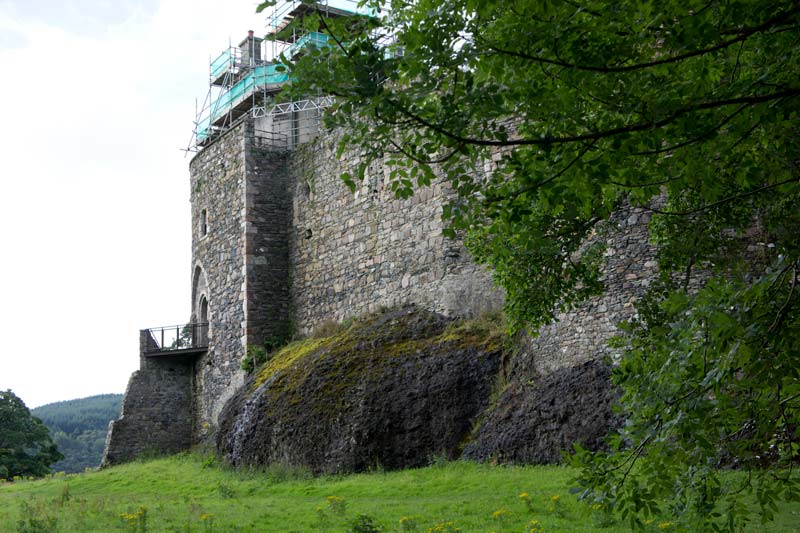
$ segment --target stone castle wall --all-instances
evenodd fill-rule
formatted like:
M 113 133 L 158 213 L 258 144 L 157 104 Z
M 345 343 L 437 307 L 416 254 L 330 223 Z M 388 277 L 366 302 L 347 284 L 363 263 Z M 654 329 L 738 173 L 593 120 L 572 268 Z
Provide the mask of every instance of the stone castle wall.
M 268 145 L 263 145 L 255 135 L 252 125 L 248 121 L 245 125 L 246 133 L 245 168 L 246 175 L 245 186 L 244 234 L 245 286 L 244 290 L 245 316 L 245 345 L 274 345 L 289 338 L 292 332 L 291 327 L 289 227 L 291 217 L 290 176 L 288 162 L 290 155 L 283 151 L 276 151 Z
M 126 416 L 115 424 L 115 434 L 124 440 L 131 433 L 130 453 L 120 450 L 119 457 L 132 457 L 143 449 L 125 423 L 156 408 L 137 399 L 162 385 L 168 391 L 161 408 L 181 411 L 174 422 L 183 445 L 187 426 L 193 442 L 202 441 L 215 431 L 222 407 L 246 381 L 240 364 L 249 346 L 269 345 L 292 334 L 307 334 L 325 321 L 339 321 L 380 309 L 411 303 L 447 315 L 469 316 L 502 305 L 502 293 L 492 286 L 490 273 L 472 261 L 461 243 L 444 238 L 441 211 L 452 194 L 442 181 L 416 190 L 410 199 L 397 199 L 388 184 L 388 168 L 374 164 L 353 194 L 338 177 L 343 171 L 353 171 L 356 161 L 336 158 L 332 139 L 318 139 L 289 151 L 276 149 L 258 137 L 252 121 L 244 119 L 200 152 L 191 162 L 192 256 L 192 321 L 203 320 L 203 302 L 208 302 L 209 350 L 168 371 L 143 360 L 142 369 L 130 379 L 138 392 L 125 399 Z M 616 332 L 615 324 L 633 315 L 635 301 L 644 293 L 657 268 L 647 229 L 648 214 L 641 210 L 625 208 L 595 238 L 604 239 L 607 246 L 604 276 L 610 290 L 567 313 L 529 340 L 510 366 L 511 378 L 523 382 L 606 354 L 606 340 Z M 158 418 L 147 414 L 140 420 L 160 424 Z M 169 395 L 184 398 L 170 406 Z
M 336 159 L 331 139 L 319 139 L 288 152 L 273 150 L 259 142 L 251 122 L 245 120 L 199 154 L 192 162 L 193 262 L 203 268 L 209 301 L 210 351 L 197 362 L 195 420 L 201 439 L 206 425 L 214 426 L 221 407 L 245 378 L 239 366 L 248 346 L 270 344 L 293 333 L 306 334 L 325 321 L 338 321 L 387 307 L 411 303 L 448 315 L 472 315 L 502 305 L 501 293 L 492 285 L 489 273 L 470 259 L 462 244 L 443 237 L 442 207 L 451 196 L 442 182 L 418 189 L 410 199 L 397 199 L 388 185 L 388 169 L 380 165 L 372 166 L 353 194 L 339 178 L 341 172 L 354 170 L 355 161 Z M 640 209 L 623 208 L 612 219 L 611 223 L 594 238 L 603 238 L 607 247 L 603 277 L 610 290 L 561 315 L 556 323 L 543 327 L 538 335 L 529 339 L 522 354 L 514 360 L 511 371 L 524 377 L 544 374 L 605 355 L 607 339 L 616 333 L 615 324 L 633 315 L 635 301 L 643 294 L 657 268 L 647 228 L 649 214 Z M 208 235 L 198 236 L 201 209 L 207 209 Z
M 651 214 L 644 209 L 625 206 L 618 210 L 603 227 L 599 228 L 593 239 L 600 239 L 605 246 L 604 261 L 601 270 L 605 289 L 602 294 L 588 299 L 571 311 L 559 313 L 555 322 L 541 327 L 537 336 L 525 339 L 522 351 L 515 357 L 512 372 L 518 379 L 527 380 L 546 375 L 563 368 L 575 366 L 610 354 L 607 341 L 619 332 L 615 324 L 633 317 L 637 300 L 643 296 L 658 273 L 655 247 L 651 244 L 648 226 Z
M 449 199 L 448 191 L 442 182 L 420 188 L 408 199 L 397 199 L 388 184 L 388 168 L 377 165 L 372 167 L 353 194 L 339 177 L 344 170 L 355 174 L 355 162 L 337 160 L 332 141 L 319 140 L 295 149 L 291 162 L 294 179 L 293 211 L 291 232 L 292 298 L 296 328 L 304 333 L 326 320 L 339 321 L 387 307 L 410 303 L 447 315 L 473 315 L 502 305 L 501 293 L 493 287 L 490 275 L 484 268 L 472 262 L 462 244 L 443 237 L 442 207 Z
M 204 295 L 208 302 L 209 348 L 196 362 L 194 414 L 198 430 L 195 438 L 203 438 L 212 425 L 224 401 L 244 382 L 244 375 L 240 368 L 240 362 L 245 352 L 244 341 L 246 275 L 245 270 L 245 233 L 244 228 L 246 164 L 245 149 L 245 124 L 241 123 L 197 155 L 190 163 L 192 227 L 192 320 L 198 320 L 198 301 Z M 204 211 L 206 220 L 206 234 L 202 235 L 201 220 Z
M 194 361 L 192 357 L 180 356 L 148 357 L 144 355 L 144 348 L 148 342 L 149 332 L 145 330 L 140 333 L 140 369 L 131 375 L 123 400 L 120 418 L 110 423 L 102 462 L 104 466 L 133 460 L 143 455 L 160 455 L 174 453 L 184 450 L 191 445 L 194 430 L 192 385 L 194 373 Z
M 448 196 L 440 184 L 418 190 L 412 198 L 398 201 L 386 185 L 382 167 L 375 169 L 354 196 L 338 176 L 351 164 L 338 162 L 329 143 L 315 141 L 290 151 L 275 149 L 258 136 L 251 120 L 243 120 L 197 155 L 191 163 L 191 198 L 193 229 L 193 320 L 199 319 L 198 302 L 203 295 L 208 300 L 209 350 L 196 364 L 195 416 L 198 440 L 216 425 L 219 410 L 245 378 L 240 366 L 248 346 L 271 345 L 296 333 L 307 333 L 324 321 L 339 321 L 383 307 L 412 303 L 446 314 L 465 315 L 501 305 L 501 298 L 485 269 L 472 263 L 462 245 L 445 239 L 442 234 L 441 209 Z M 207 233 L 202 235 L 202 218 L 206 221 Z

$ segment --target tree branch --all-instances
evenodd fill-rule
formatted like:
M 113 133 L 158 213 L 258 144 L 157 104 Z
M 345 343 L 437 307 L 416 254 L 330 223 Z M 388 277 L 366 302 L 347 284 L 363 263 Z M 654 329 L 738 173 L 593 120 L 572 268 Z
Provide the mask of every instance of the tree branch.
M 627 133 L 631 133 L 665 126 L 685 115 L 693 112 L 739 104 L 757 104 L 783 98 L 790 98 L 800 95 L 800 89 L 793 88 L 788 90 L 761 95 L 744 96 L 715 101 L 704 102 L 678 110 L 661 120 L 644 122 L 601 131 L 569 136 L 557 137 L 547 137 L 536 139 L 518 139 L 502 141 L 467 137 L 447 130 L 412 112 L 397 101 L 391 98 L 387 98 L 387 102 L 403 114 L 429 129 L 451 139 L 467 144 L 482 146 L 507 146 L 544 145 L 562 144 L 585 141 L 597 140 Z
M 704 140 L 708 138 L 713 133 L 721 128 L 736 116 L 748 107 L 750 106 L 747 104 L 741 106 L 735 111 L 724 119 L 718 124 L 710 128 L 700 135 L 690 140 L 667 147 L 655 150 L 636 152 L 632 152 L 632 155 L 641 156 L 657 155 L 679 149 Z
M 773 184 L 765 185 L 756 189 L 727 197 L 715 202 L 700 207 L 692 210 L 680 212 L 665 211 L 650 207 L 643 206 L 642 209 L 657 213 L 662 215 L 673 216 L 689 216 L 706 210 L 711 209 L 732 201 L 763 192 L 770 189 L 794 182 L 800 181 L 799 177 L 793 177 L 787 180 Z
M 388 141 L 397 149 L 396 150 L 415 162 L 424 165 L 428 165 L 442 163 L 452 158 L 459 151 L 461 147 L 458 147 L 446 155 L 440 158 L 431 160 L 432 159 L 423 159 L 414 155 L 405 149 L 395 141 L 389 137 Z
M 323 17 L 322 12 L 319 7 L 315 7 L 315 11 L 317 14 L 321 25 L 324 30 L 326 30 L 336 43 L 339 48 L 348 58 L 352 59 L 353 57 L 350 51 L 346 48 L 342 42 L 330 29 Z
M 494 203 L 506 199 L 515 199 L 525 192 L 529 192 L 537 189 L 559 178 L 565 173 L 576 163 L 596 144 L 597 140 L 593 140 L 585 146 L 568 164 L 555 174 L 541 182 L 538 182 L 518 190 L 504 197 L 486 197 L 486 203 Z
M 790 11 L 782 13 L 758 26 L 741 30 L 736 37 L 707 48 L 696 50 L 675 56 L 649 62 L 618 67 L 608 66 L 599 67 L 590 65 L 573 64 L 559 59 L 552 59 L 540 56 L 536 56 L 521 52 L 503 49 L 487 42 L 486 46 L 494 52 L 544 64 L 550 64 L 566 68 L 584 71 L 606 73 L 617 73 L 644 69 L 666 64 L 676 63 L 691 58 L 715 52 L 744 41 L 753 35 L 770 29 L 775 25 L 797 14 L 797 8 Z
M 767 331 L 767 335 L 779 329 L 785 319 L 792 301 L 795 291 L 797 280 L 797 262 L 795 261 L 792 267 L 792 278 L 789 295 L 787 296 L 786 300 L 779 311 L 774 321 L 768 329 Z

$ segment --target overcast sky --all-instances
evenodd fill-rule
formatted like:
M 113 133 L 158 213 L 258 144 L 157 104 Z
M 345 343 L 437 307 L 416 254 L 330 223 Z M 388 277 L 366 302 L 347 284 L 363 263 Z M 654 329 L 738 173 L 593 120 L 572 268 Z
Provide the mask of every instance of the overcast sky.
M 124 390 L 130 373 L 138 368 L 138 329 L 186 322 L 190 312 L 190 227 L 188 169 L 190 158 L 182 150 L 190 141 L 196 99 L 202 100 L 207 90 L 209 58 L 241 40 L 249 29 L 264 34 L 264 17 L 255 13 L 256 0 L 0 0 L 0 241 L 2 245 L 0 265 L 0 390 L 11 389 L 29 406 Z

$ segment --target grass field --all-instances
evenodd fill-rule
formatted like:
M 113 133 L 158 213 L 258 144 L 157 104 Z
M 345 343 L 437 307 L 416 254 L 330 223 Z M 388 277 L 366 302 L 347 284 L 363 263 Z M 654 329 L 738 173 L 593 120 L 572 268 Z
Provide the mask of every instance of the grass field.
M 261 472 L 241 473 L 218 467 L 213 459 L 189 454 L 131 464 L 78 475 L 57 475 L 49 479 L 0 485 L 0 531 L 44 532 L 49 531 L 104 532 L 108 531 L 247 532 L 368 532 L 370 522 L 387 531 L 453 532 L 493 532 L 628 531 L 622 523 L 607 523 L 604 514 L 578 502 L 568 493 L 574 471 L 565 467 L 504 467 L 457 462 L 398 472 L 377 472 L 349 476 L 312 478 L 301 471 L 275 468 Z M 781 507 L 777 522 L 767 526 L 753 525 L 751 531 L 797 532 L 800 528 L 800 503 Z M 654 531 L 685 531 L 673 517 L 655 517 L 649 527 Z M 369 515 L 356 526 L 360 514 Z

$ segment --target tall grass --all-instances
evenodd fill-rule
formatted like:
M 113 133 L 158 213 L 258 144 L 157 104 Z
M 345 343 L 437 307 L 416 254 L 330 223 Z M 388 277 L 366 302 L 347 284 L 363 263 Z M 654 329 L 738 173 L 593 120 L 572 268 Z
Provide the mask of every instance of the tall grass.
M 187 454 L 131 464 L 94 472 L 0 485 L 0 531 L 46 532 L 51 531 L 209 532 L 309 532 L 428 531 L 494 532 L 628 531 L 624 525 L 610 521 L 601 510 L 586 507 L 569 494 L 574 471 L 564 467 L 506 467 L 460 462 L 397 472 L 378 472 L 348 476 L 311 478 L 306 471 L 277 466 L 260 471 L 239 472 L 217 466 L 214 461 L 198 455 Z M 781 508 L 779 520 L 766 529 L 760 524 L 751 531 L 795 532 L 800 521 L 800 504 Z M 654 517 L 650 526 L 653 531 L 681 531 L 681 526 L 674 516 Z

